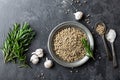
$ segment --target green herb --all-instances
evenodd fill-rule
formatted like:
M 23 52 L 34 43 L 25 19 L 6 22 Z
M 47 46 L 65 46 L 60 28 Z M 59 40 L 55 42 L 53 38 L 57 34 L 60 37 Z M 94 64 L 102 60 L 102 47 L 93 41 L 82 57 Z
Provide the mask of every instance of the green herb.
M 89 57 L 93 58 L 94 59 L 92 50 L 91 49 L 89 44 L 85 38 L 82 38 L 82 44 L 83 44 L 86 51 L 86 55 Z
M 16 63 L 16 62 L 20 64 L 21 67 L 25 67 L 28 66 L 26 59 L 26 55 L 25 54 L 28 49 L 31 42 L 34 37 L 35 33 L 33 31 L 30 27 L 28 23 L 24 23 L 21 27 L 20 24 L 16 24 L 18 23 L 14 24 L 14 26 L 12 30 L 9 31 L 11 32 L 9 32 L 7 37 L 3 45 L 2 51 L 4 55 L 4 62 L 7 63 L 5 62 L 9 62 L 11 61 Z

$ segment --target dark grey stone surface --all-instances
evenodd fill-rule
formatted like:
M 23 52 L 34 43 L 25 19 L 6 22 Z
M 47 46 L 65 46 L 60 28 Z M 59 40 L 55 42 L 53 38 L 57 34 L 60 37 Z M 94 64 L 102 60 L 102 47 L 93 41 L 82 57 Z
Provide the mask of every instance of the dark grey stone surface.
M 0 47 L 2 47 L 3 41 L 4 41 L 9 30 L 9 28 L 12 28 L 13 23 L 18 22 L 18 23 L 29 22 L 36 33 L 36 36 L 31 45 L 29 50 L 27 54 L 29 61 L 30 55 L 31 57 L 31 52 L 38 48 L 43 48 L 47 57 L 51 58 L 47 49 L 47 42 L 48 36 L 51 30 L 58 24 L 65 21 L 75 20 L 74 17 L 73 12 L 75 12 L 75 7 L 79 10 L 84 11 L 85 15 L 89 14 L 91 15 L 90 19 L 91 23 L 90 24 L 86 24 L 84 20 L 80 21 L 82 23 L 88 27 L 93 34 L 95 42 L 95 52 L 94 50 L 95 56 L 95 60 L 90 59 L 89 61 L 82 66 L 72 69 L 63 67 L 54 62 L 55 66 L 51 69 L 45 69 L 43 65 L 44 60 L 45 62 L 45 57 L 41 59 L 39 64 L 37 65 L 32 65 L 31 63 L 32 68 L 18 68 L 17 64 L 10 63 L 4 64 L 3 59 L 3 55 L 1 51 L 0 54 L 0 80 L 120 80 L 120 67 L 115 69 L 113 68 L 112 63 L 107 60 L 101 37 L 97 36 L 93 28 L 96 22 L 100 21 L 104 21 L 109 29 L 112 28 L 116 30 L 117 34 L 117 38 L 115 42 L 115 48 L 118 62 L 119 66 L 120 66 L 120 38 L 120 28 L 119 30 L 120 22 L 120 9 L 119 4 L 120 6 L 120 0 L 87 0 L 87 3 L 81 5 L 83 6 L 78 6 L 78 4 L 73 4 L 73 7 L 68 4 L 72 2 L 69 0 L 67 0 L 68 2 L 67 4 L 63 2 L 61 1 L 63 0 L 0 0 Z M 68 8 L 71 11 L 67 14 L 65 13 Z M 42 72 L 44 74 L 44 78 L 40 76 Z M 81 0 L 82 4 L 84 1 L 85 0 Z M 101 59 L 98 58 L 101 57 Z

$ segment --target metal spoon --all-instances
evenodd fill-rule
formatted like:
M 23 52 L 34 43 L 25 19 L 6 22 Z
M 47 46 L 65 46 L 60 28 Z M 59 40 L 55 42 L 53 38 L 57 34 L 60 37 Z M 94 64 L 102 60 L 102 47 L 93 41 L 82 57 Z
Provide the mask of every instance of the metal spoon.
M 114 41 L 116 38 L 116 34 L 115 30 L 111 29 L 110 29 L 106 36 L 106 39 L 110 42 L 112 49 L 113 61 L 113 66 L 116 67 L 117 67 L 117 62 L 115 54 L 114 45 Z
M 108 59 L 108 60 L 112 60 L 112 55 L 111 55 L 107 45 L 106 42 L 105 37 L 106 27 L 104 23 L 102 22 L 100 22 L 96 24 L 96 28 L 99 26 L 97 25 L 102 25 L 104 28 L 104 32 L 105 33 L 101 34 L 97 31 L 96 31 L 102 38 L 104 45 L 105 49 Z

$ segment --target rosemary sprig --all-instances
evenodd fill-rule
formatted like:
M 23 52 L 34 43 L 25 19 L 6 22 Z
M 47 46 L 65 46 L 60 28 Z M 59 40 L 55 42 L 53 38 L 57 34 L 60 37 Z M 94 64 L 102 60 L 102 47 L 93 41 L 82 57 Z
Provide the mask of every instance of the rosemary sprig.
M 92 50 L 91 49 L 89 44 L 85 38 L 82 38 L 82 44 L 83 44 L 86 51 L 86 55 L 89 57 L 93 58 L 94 59 Z
M 8 33 L 8 35 L 3 45 L 2 51 L 4 55 L 4 62 L 6 63 L 11 61 L 16 63 L 16 62 L 20 64 L 20 65 L 25 67 L 28 66 L 26 59 L 26 55 L 25 54 L 28 49 L 31 42 L 35 34 L 31 28 L 30 27 L 28 23 L 24 23 L 21 27 L 20 24 L 16 23 L 15 25 L 14 23 L 13 29 L 9 31 L 11 32 Z

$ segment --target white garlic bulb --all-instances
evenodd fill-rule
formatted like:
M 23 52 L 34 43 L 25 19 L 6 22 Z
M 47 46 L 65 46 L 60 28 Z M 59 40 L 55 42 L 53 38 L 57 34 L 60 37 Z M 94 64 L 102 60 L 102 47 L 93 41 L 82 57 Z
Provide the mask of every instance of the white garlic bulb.
M 75 18 L 76 20 L 80 20 L 83 16 L 83 12 L 79 11 L 75 13 L 74 12 Z
M 44 67 L 47 68 L 51 68 L 53 65 L 53 63 L 50 59 L 49 61 L 47 57 L 46 60 L 44 63 Z
M 40 58 L 44 56 L 43 49 L 39 48 L 41 49 L 36 49 L 36 51 L 32 53 L 35 54 L 39 57 L 40 57 Z
M 39 61 L 39 59 L 37 55 L 32 55 L 30 59 L 30 60 L 33 64 L 37 64 Z

